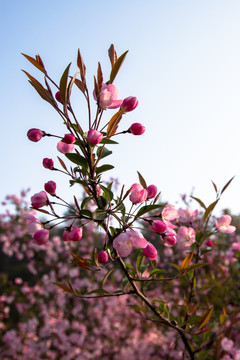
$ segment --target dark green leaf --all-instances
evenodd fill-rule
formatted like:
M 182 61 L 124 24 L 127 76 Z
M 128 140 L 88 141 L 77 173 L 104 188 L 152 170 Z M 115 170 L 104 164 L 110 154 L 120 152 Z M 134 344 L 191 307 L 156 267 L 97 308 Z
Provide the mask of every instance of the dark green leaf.
M 100 155 L 100 160 L 101 159 L 108 156 L 112 154 L 112 151 L 111 151 L 104 147 L 98 147 L 97 152 L 96 151 L 98 158 Z M 101 153 L 101 157 L 100 154 L 100 152 Z
M 143 214 L 148 213 L 148 212 L 156 209 L 161 208 L 161 206 L 159 205 L 145 205 L 147 206 L 142 206 L 144 207 L 140 208 L 136 215 L 136 217 L 142 216 Z
M 166 270 L 162 269 L 154 269 L 150 272 L 149 277 L 153 277 L 151 276 L 158 274 L 166 273 Z
M 75 163 L 79 165 L 86 169 L 88 168 L 88 164 L 86 159 L 82 156 L 78 154 L 72 153 L 68 153 L 64 155 L 68 158 L 68 159 L 74 163 Z
M 106 219 L 108 216 L 105 211 L 98 209 L 96 209 L 93 213 L 92 215 L 94 220 L 98 220 L 98 221 Z
M 90 210 L 84 209 L 82 211 L 81 209 L 81 214 L 90 218 L 92 218 L 92 212 Z
M 107 138 L 103 138 L 101 142 L 101 144 L 119 144 L 119 143 L 113 140 Z
M 66 103 L 67 99 L 67 85 L 69 69 L 71 64 L 71 62 L 66 68 L 63 73 L 62 77 L 61 77 L 59 86 L 60 88 L 61 98 L 64 103 Z
M 82 202 L 81 205 L 81 209 L 84 209 L 85 205 L 94 198 L 91 196 L 89 197 L 85 197 Z
M 115 167 L 112 165 L 106 164 L 101 166 L 97 168 L 96 169 L 96 174 L 98 175 L 103 172 L 113 169 Z
M 101 288 L 97 289 L 91 291 L 87 293 L 87 295 L 94 294 L 111 294 L 109 292 L 103 289 L 99 289 Z
M 196 264 L 190 265 L 185 272 L 186 273 L 192 270 L 194 270 L 198 268 L 200 268 L 204 266 L 209 265 L 208 263 L 198 263 Z
M 98 196 L 97 200 L 98 206 L 100 209 L 104 209 L 106 207 L 107 203 L 106 199 L 102 196 Z
M 116 270 L 119 268 L 116 267 L 114 267 L 110 269 L 106 274 L 103 279 L 101 283 L 101 286 L 104 286 L 108 277 Z
M 113 192 L 107 188 L 102 185 L 100 185 L 101 189 L 102 189 L 104 194 L 109 201 L 112 201 L 113 197 Z

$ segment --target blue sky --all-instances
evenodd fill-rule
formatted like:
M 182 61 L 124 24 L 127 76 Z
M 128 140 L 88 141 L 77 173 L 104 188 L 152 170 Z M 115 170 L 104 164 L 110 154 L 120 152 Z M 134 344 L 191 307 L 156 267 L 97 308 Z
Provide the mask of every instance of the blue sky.
M 116 167 L 108 174 L 117 178 L 128 186 L 137 181 L 137 170 L 141 172 L 149 184 L 156 184 L 162 192 L 163 199 L 175 203 L 183 192 L 189 194 L 194 188 L 194 195 L 199 197 L 208 204 L 215 199 L 211 179 L 221 188 L 233 175 L 237 176 L 223 196 L 219 208 L 227 207 L 240 214 L 240 166 L 239 162 L 240 106 L 240 1 L 225 1 L 178 1 L 105 1 L 39 1 L 6 1 L 1 6 L 0 23 L 1 35 L 1 116 L 1 200 L 7 193 L 18 193 L 22 189 L 31 187 L 32 194 L 43 189 L 43 184 L 50 179 L 56 181 L 59 191 L 69 201 L 74 191 L 78 196 L 79 188 L 68 189 L 68 180 L 44 169 L 41 164 L 43 157 L 54 157 L 58 156 L 55 139 L 44 139 L 35 144 L 26 139 L 27 129 L 34 127 L 61 135 L 65 133 L 61 120 L 50 106 L 40 99 L 20 69 L 24 69 L 42 81 L 41 75 L 21 56 L 21 52 L 33 56 L 39 52 L 44 61 L 49 73 L 57 82 L 67 64 L 72 61 L 72 74 L 77 71 L 76 63 L 77 49 L 81 50 L 87 69 L 89 90 L 93 87 L 93 76 L 96 72 L 97 62 L 101 62 L 106 81 L 110 68 L 107 51 L 111 43 L 115 45 L 118 55 L 129 49 L 126 60 L 115 82 L 119 90 L 119 99 L 132 95 L 139 98 L 139 107 L 123 119 L 121 129 L 126 129 L 134 122 L 140 122 L 146 126 L 146 133 L 140 137 L 127 135 L 119 139 L 120 144 L 113 148 L 112 162 Z M 83 100 L 76 90 L 74 100 L 83 127 L 87 125 Z M 105 117 L 113 115 L 114 111 L 109 109 Z

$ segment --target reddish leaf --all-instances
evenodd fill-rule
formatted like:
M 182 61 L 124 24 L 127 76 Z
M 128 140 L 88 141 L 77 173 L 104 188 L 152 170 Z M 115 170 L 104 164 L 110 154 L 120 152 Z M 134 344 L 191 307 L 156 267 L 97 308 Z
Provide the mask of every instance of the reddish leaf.
M 79 49 L 78 48 L 77 64 L 78 68 L 80 69 L 80 73 L 81 79 L 83 82 L 84 83 L 85 83 L 86 67 L 84 63 Z
M 37 68 L 45 74 L 46 72 L 43 66 L 35 59 L 23 53 L 21 54 L 28 60 Z
M 109 139 L 116 131 L 118 127 L 119 122 L 121 121 L 122 115 L 124 111 L 124 109 L 121 109 L 113 116 L 109 122 L 106 134 Z
M 112 69 L 117 59 L 117 55 L 113 44 L 111 44 L 110 49 L 109 47 L 108 53 L 112 67 Z
M 212 315 L 214 307 L 212 306 L 211 308 L 206 311 L 206 312 L 201 318 L 199 322 L 198 327 L 199 330 L 203 328 L 209 321 Z
M 114 80 L 124 60 L 128 52 L 127 50 L 126 52 L 125 52 L 118 58 L 114 64 L 114 65 L 111 72 L 110 77 L 109 83 L 113 83 Z

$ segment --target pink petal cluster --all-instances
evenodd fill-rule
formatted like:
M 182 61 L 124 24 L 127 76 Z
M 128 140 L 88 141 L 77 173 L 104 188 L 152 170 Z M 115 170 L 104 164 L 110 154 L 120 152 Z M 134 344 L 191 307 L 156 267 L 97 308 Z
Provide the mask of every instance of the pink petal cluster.
M 47 192 L 51 195 L 55 195 L 56 193 L 56 183 L 53 181 L 47 181 L 49 182 L 45 183 L 44 187 L 46 191 Z
M 146 128 L 142 124 L 138 123 L 134 123 L 130 126 L 129 131 L 134 135 L 142 135 L 144 133 Z
M 29 214 L 24 217 L 24 218 L 27 225 L 27 230 L 30 235 L 33 236 L 35 232 L 43 228 L 41 224 L 35 216 L 31 214 Z
M 149 185 L 147 188 L 148 194 L 147 199 L 151 199 L 155 197 L 157 194 L 158 189 L 157 188 L 155 185 Z
M 45 191 L 41 191 L 41 192 L 34 194 L 31 198 L 31 203 L 32 207 L 36 208 L 40 208 L 46 205 L 48 205 L 48 200 L 47 193 Z
M 178 211 L 176 210 L 174 205 L 169 204 L 165 206 L 162 211 L 162 220 L 167 224 L 168 228 L 173 228 L 177 227 L 170 222 L 176 220 L 180 217 L 179 216 Z
M 195 235 L 195 231 L 194 229 L 190 227 L 191 228 L 184 227 L 186 226 L 182 226 L 180 227 L 179 227 L 177 235 L 177 240 L 180 241 L 184 242 L 184 246 L 187 247 L 192 245 L 196 240 Z
M 58 142 L 57 146 L 57 150 L 62 153 L 64 154 L 68 153 L 72 153 L 74 149 L 74 144 L 68 144 L 62 141 Z
M 215 221 L 215 225 L 218 230 L 219 231 L 223 233 L 233 233 L 236 229 L 236 227 L 231 225 L 230 224 L 232 220 L 231 216 L 229 215 L 224 215 L 217 219 Z
M 108 255 L 106 251 L 103 250 L 99 252 L 98 257 L 98 262 L 101 264 L 107 263 L 108 261 Z
M 137 107 L 138 103 L 138 99 L 136 97 L 130 96 L 126 98 L 125 98 L 122 103 L 121 108 L 126 108 L 124 112 L 128 112 L 132 111 Z M 145 129 L 144 130 L 145 132 Z
M 52 170 L 54 166 L 54 163 L 52 159 L 50 158 L 44 158 L 43 161 L 43 166 L 48 169 Z
M 199 214 L 199 212 L 196 208 L 196 210 L 194 210 L 189 207 L 185 210 L 181 208 L 179 210 L 178 208 L 179 220 L 182 223 L 187 223 L 192 222 L 196 220 Z
M 68 144 L 73 144 L 75 141 L 75 136 L 73 134 L 69 133 L 70 134 L 65 134 L 65 135 L 62 141 Z
M 99 106 L 103 109 L 107 109 L 105 108 L 112 109 L 119 108 L 122 104 L 123 101 L 121 100 L 117 100 L 118 96 L 118 90 L 116 86 L 112 84 L 106 85 L 104 82 L 102 85 L 101 91 L 99 95 Z M 94 90 L 93 95 L 95 100 L 97 101 L 97 99 L 95 91 Z
M 142 187 L 142 185 L 138 184 L 133 184 L 131 188 L 131 193 L 129 198 L 132 203 L 134 204 L 138 204 L 143 202 L 147 200 L 148 193 L 147 190 Z
M 87 134 L 87 139 L 91 144 L 95 145 L 99 144 L 102 140 L 103 138 L 103 134 L 100 132 L 94 129 L 90 129 Z
M 153 231 L 155 231 L 157 233 L 162 234 L 166 232 L 167 228 L 167 226 L 163 221 L 159 220 L 155 220 L 154 222 L 153 220 L 152 227 Z
M 44 132 L 39 129 L 34 128 L 30 129 L 27 133 L 27 136 L 30 141 L 37 142 L 44 136 Z
M 130 229 L 125 232 L 122 233 L 115 238 L 113 242 L 113 248 L 118 251 L 118 252 L 121 257 L 125 257 L 129 256 L 133 249 L 134 248 L 144 248 L 149 244 L 147 241 L 140 232 L 133 230 Z
M 143 252 L 144 256 L 148 257 L 151 260 L 155 260 L 157 256 L 157 251 L 155 247 L 150 243 L 149 242 L 145 248 L 143 248 Z

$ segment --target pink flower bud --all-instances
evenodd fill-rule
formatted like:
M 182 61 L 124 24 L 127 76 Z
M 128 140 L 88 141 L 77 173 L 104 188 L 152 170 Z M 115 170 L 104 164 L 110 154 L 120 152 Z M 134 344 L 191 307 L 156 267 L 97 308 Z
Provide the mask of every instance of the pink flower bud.
M 69 240 L 72 241 L 79 241 L 82 237 L 82 228 L 76 228 L 72 230 L 71 230 L 69 234 Z
M 74 144 L 68 144 L 61 141 L 57 144 L 57 147 L 58 151 L 64 154 L 73 152 L 74 148 Z
M 170 247 L 175 245 L 177 241 L 176 238 L 176 236 L 174 235 L 168 235 L 163 237 L 163 242 L 165 246 Z
M 144 249 L 143 247 L 143 252 L 144 256 L 148 257 L 151 260 L 155 260 L 157 256 L 157 251 L 155 247 L 150 243 L 148 243 L 148 244 Z
M 141 189 L 143 190 L 135 190 L 132 192 L 131 193 L 129 198 L 132 203 L 133 201 L 133 204 L 136 204 L 141 203 L 145 201 L 146 201 L 147 197 L 147 193 L 148 194 L 146 189 Z
M 48 200 L 47 193 L 45 191 L 41 191 L 41 192 L 35 194 L 31 197 L 31 201 L 32 207 L 36 208 L 40 208 L 48 204 Z
M 167 226 L 163 221 L 159 220 L 155 220 L 154 222 L 153 220 L 152 227 L 153 231 L 155 231 L 155 232 L 160 234 L 166 232 L 167 228 Z
M 43 161 L 43 166 L 48 169 L 52 170 L 54 166 L 54 163 L 52 159 L 48 158 L 44 158 Z
M 102 250 L 102 251 L 99 252 L 98 257 L 98 262 L 101 264 L 107 263 L 108 261 L 108 256 L 107 252 Z
M 142 190 L 143 188 L 143 186 L 141 184 L 135 183 L 131 186 L 130 192 L 132 193 L 134 190 Z
M 212 247 L 213 246 L 213 242 L 211 240 L 207 240 L 206 243 L 206 244 L 208 247 Z
M 64 241 L 70 241 L 69 236 L 70 232 L 68 230 L 64 230 L 63 234 L 62 235 Z
M 149 185 L 147 188 L 148 193 L 148 197 L 146 198 L 150 199 L 154 198 L 156 196 L 157 192 L 157 187 L 154 185 Z
M 55 97 L 58 102 L 63 103 L 61 96 L 61 92 L 59 90 L 57 93 L 56 91 Z
M 28 139 L 34 142 L 38 142 L 44 135 L 44 132 L 39 129 L 33 128 L 31 129 L 27 132 L 27 135 Z
M 90 143 L 95 145 L 101 142 L 103 138 L 103 134 L 100 132 L 96 130 L 92 129 L 90 129 L 87 134 L 87 139 Z
M 56 191 L 56 183 L 53 181 L 47 181 L 49 182 L 45 183 L 44 187 L 46 191 L 47 192 L 52 195 L 55 195 Z
M 130 97 L 125 98 L 122 103 L 121 108 L 122 108 L 126 107 L 125 112 L 129 112 L 133 110 L 137 107 L 138 103 L 138 101 L 136 97 L 134 97 L 130 96 Z
M 145 131 L 146 127 L 139 123 L 133 123 L 130 128 L 131 129 L 129 129 L 132 134 L 135 135 L 142 135 Z
M 43 229 L 42 230 L 38 230 L 34 235 L 33 237 L 38 245 L 43 245 L 47 243 L 49 239 L 49 230 Z
M 68 144 L 73 144 L 75 141 L 75 136 L 73 134 L 69 133 L 70 134 L 65 134 L 65 135 L 62 141 Z

